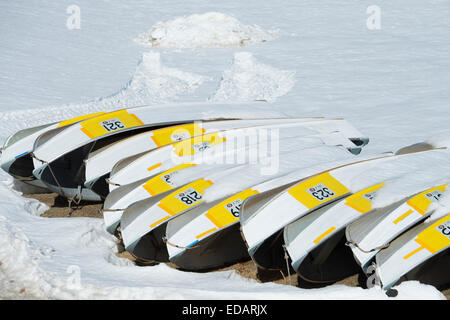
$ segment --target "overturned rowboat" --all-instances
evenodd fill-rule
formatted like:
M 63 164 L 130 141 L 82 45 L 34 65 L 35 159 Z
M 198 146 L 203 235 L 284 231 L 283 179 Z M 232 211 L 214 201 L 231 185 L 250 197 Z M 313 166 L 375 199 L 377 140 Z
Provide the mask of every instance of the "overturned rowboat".
M 416 226 L 403 234 L 391 243 L 389 247 L 379 252 L 376 256 L 376 275 L 381 283 L 381 285 L 385 290 L 389 289 L 396 284 L 404 280 L 413 279 L 418 279 L 426 283 L 439 287 L 450 283 L 450 275 L 448 271 L 450 266 L 450 213 L 440 218 L 424 222 Z
M 429 216 L 433 211 L 426 211 L 434 201 L 438 201 L 440 196 L 445 189 L 445 185 L 429 189 L 416 195 L 395 201 L 385 201 L 382 207 L 372 208 L 372 202 L 377 195 L 377 191 L 391 182 L 381 183 L 358 192 L 326 208 L 319 209 L 305 216 L 286 226 L 283 233 L 284 243 L 290 258 L 292 267 L 303 280 L 316 283 L 330 283 L 335 282 L 360 271 L 359 265 L 364 273 L 370 274 L 368 267 L 377 253 L 381 250 L 388 247 L 392 240 L 413 225 Z M 418 212 L 410 207 L 415 207 Z
M 0 161 L 1 168 L 16 179 L 35 186 L 44 187 L 46 186 L 33 175 L 34 166 L 32 156 L 32 152 L 34 148 L 35 140 L 42 135 L 44 135 L 48 138 L 55 135 L 66 127 L 80 121 L 104 114 L 104 112 L 97 113 L 84 115 L 59 122 L 51 123 L 18 131 L 9 137 L 5 142 L 2 148 L 2 153 Z
M 386 183 L 381 183 L 362 190 L 329 205 L 312 212 L 287 225 L 284 229 L 282 237 L 293 269 L 305 281 L 317 283 L 332 283 L 340 280 L 359 271 L 359 267 L 355 262 L 348 247 L 345 247 L 344 234 L 345 226 L 362 216 L 373 215 L 378 216 L 381 212 L 389 210 L 390 206 L 374 209 L 372 207 L 372 202 L 376 192 Z
M 434 211 L 434 204 L 438 203 L 446 189 L 447 184 L 439 186 L 430 188 L 410 197 L 397 206 L 393 210 L 389 210 L 377 215 L 369 215 L 362 217 L 350 224 L 346 228 L 346 237 L 351 247 L 354 256 L 356 260 L 366 272 L 367 268 L 381 248 L 385 247 L 394 239 L 413 226 L 429 217 Z

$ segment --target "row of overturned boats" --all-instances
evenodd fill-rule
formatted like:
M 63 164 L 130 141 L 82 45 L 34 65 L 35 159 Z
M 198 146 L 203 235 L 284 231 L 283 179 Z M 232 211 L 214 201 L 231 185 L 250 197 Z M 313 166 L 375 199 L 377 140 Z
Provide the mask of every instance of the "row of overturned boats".
M 448 184 L 423 183 L 421 190 L 400 191 L 394 197 L 382 190 L 419 170 L 415 163 L 436 166 L 450 161 L 450 152 L 445 148 L 421 142 L 396 151 L 379 154 L 360 153 L 370 140 L 344 119 L 317 117 L 294 118 L 256 104 L 191 104 L 144 106 L 92 114 L 18 131 L 7 139 L 2 150 L 1 167 L 17 180 L 58 193 L 70 202 L 101 201 L 106 230 L 123 241 L 124 248 L 140 261 L 146 263 L 171 262 L 183 270 L 199 271 L 217 268 L 251 258 L 259 268 L 297 274 L 304 281 L 316 284 L 329 284 L 359 272 L 375 280 L 385 291 L 404 280 L 415 279 L 441 288 L 449 285 L 450 212 L 442 202 Z

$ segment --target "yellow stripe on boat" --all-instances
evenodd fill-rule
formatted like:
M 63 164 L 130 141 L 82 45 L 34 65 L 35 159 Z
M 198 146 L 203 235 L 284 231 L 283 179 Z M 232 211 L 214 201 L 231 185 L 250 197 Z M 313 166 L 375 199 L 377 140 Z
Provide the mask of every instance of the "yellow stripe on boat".
M 196 236 L 196 239 L 199 239 L 208 234 L 218 229 L 216 228 L 212 228 Z
M 405 260 L 410 258 L 410 257 L 424 249 L 426 249 L 422 246 L 420 246 L 414 250 L 403 257 L 404 260 L 405 258 Z
M 392 222 L 395 224 L 399 223 L 401 221 L 411 214 L 411 213 L 415 212 L 411 209 L 405 212 L 405 213 L 401 215 L 396 219 Z
M 151 171 L 161 166 L 162 164 L 163 163 L 159 163 L 155 164 L 147 168 L 147 171 Z
M 163 222 L 171 217 L 171 215 L 169 215 L 159 220 L 154 223 L 153 222 L 150 226 L 150 228 L 153 228 Z
M 336 230 L 336 228 L 334 227 L 332 227 L 330 228 L 317 238 L 313 241 L 316 245 L 317 244 L 324 238 L 328 235 L 332 233 L 332 232 Z

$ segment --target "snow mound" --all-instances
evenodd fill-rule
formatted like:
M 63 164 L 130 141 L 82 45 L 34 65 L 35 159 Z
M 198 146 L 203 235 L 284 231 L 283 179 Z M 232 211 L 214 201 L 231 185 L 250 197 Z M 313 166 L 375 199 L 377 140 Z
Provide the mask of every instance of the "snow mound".
M 135 39 L 138 43 L 155 47 L 174 48 L 214 48 L 241 47 L 247 45 L 275 39 L 277 36 L 277 31 L 266 31 L 256 25 L 247 25 L 243 24 L 233 17 L 219 12 L 209 12 L 202 14 L 196 14 L 181 17 L 171 20 L 163 22 L 159 22 L 152 26 L 150 30 L 140 35 Z
M 260 63 L 255 59 L 251 53 L 247 52 L 239 52 L 234 55 L 234 62 L 230 69 L 225 71 L 223 74 L 219 89 L 216 92 L 212 100 L 215 101 L 242 101 L 265 100 L 269 102 L 273 102 L 279 97 L 284 95 L 290 91 L 294 85 L 294 72 L 290 71 L 280 70 L 271 66 Z
M 160 54 L 156 52 L 143 53 L 143 57 L 136 70 L 133 77 L 125 87 L 119 92 L 113 96 L 102 99 L 103 103 L 115 105 L 123 104 L 127 104 L 128 106 L 135 105 L 158 102 L 165 102 L 172 101 L 180 95 L 192 92 L 202 84 L 207 78 L 193 73 L 185 72 L 179 69 L 166 67 L 161 63 Z

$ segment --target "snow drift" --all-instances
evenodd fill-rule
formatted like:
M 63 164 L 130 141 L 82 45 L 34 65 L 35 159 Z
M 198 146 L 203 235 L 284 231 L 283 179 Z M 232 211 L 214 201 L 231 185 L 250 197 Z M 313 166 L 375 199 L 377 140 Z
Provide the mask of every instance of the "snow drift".
M 234 62 L 230 69 L 224 71 L 220 85 L 212 100 L 216 102 L 223 101 L 243 101 L 264 100 L 269 102 L 273 102 L 279 97 L 284 95 L 292 89 L 295 83 L 293 71 L 280 70 L 274 67 L 258 62 L 250 52 L 239 52 L 234 55 Z
M 159 22 L 152 26 L 150 30 L 138 36 L 136 40 L 138 43 L 155 47 L 174 48 L 215 48 L 240 47 L 255 43 L 276 39 L 276 31 L 266 31 L 256 25 L 245 25 L 232 16 L 217 12 L 209 12 L 202 14 L 196 14 L 181 17 L 171 20 L 163 22 Z

